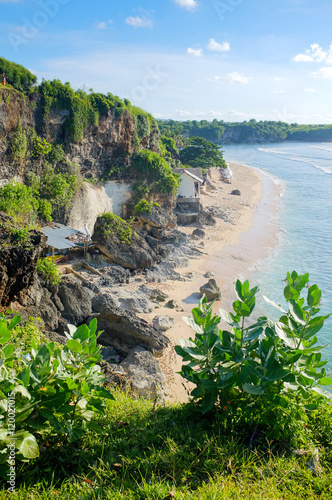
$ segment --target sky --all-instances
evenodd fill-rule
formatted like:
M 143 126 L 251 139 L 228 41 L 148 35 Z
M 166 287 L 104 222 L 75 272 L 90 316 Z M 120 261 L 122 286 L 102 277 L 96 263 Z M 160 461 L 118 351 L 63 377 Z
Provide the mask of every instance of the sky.
M 105 93 L 109 92 L 127 99 L 161 119 L 242 121 L 251 119 L 285 121 L 291 123 L 332 123 L 332 29 L 332 0 L 191 0 L 0 0 L 0 56 L 27 67 L 41 80 L 58 78 L 63 82 L 69 81 L 75 89 L 81 88 Z

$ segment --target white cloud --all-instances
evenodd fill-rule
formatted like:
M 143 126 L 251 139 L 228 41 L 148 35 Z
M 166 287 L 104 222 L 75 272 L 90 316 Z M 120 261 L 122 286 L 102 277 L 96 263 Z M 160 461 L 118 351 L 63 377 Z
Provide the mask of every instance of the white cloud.
M 303 90 L 306 92 L 316 92 L 316 90 L 311 88 L 307 88 Z
M 249 118 L 249 115 L 243 112 L 234 110 L 230 110 L 227 114 L 228 116 L 236 118 L 240 118 L 244 119 L 245 118 Z
M 324 62 L 327 64 L 332 64 L 332 43 L 327 51 L 325 51 L 321 48 L 319 44 L 315 43 L 316 44 L 311 44 L 310 48 L 303 53 L 297 55 L 292 59 L 296 62 L 316 62 L 320 63 Z
M 225 81 L 230 83 L 234 83 L 247 84 L 251 79 L 251 77 L 247 77 L 238 73 L 239 72 L 231 72 L 233 73 L 229 73 L 224 77 L 215 76 L 214 79 L 217 81 Z
M 201 49 L 194 49 L 189 47 L 186 52 L 190 55 L 194 57 L 201 57 L 203 54 L 203 50 Z
M 129 25 L 133 26 L 135 28 L 140 28 L 145 27 L 152 28 L 153 26 L 153 21 L 147 17 L 131 16 L 127 18 L 126 18 L 125 22 Z
M 219 52 L 226 52 L 230 50 L 230 44 L 227 42 L 218 43 L 215 39 L 211 38 L 209 41 L 208 48 L 210 51 Z
M 323 67 L 318 70 L 318 71 L 311 73 L 312 76 L 319 78 L 328 79 L 332 79 L 332 67 Z
M 111 20 L 106 21 L 108 22 L 101 21 L 103 22 L 97 22 L 95 26 L 96 28 L 97 29 L 102 30 L 107 29 L 107 26 L 111 24 L 112 24 L 113 21 Z
M 195 10 L 198 6 L 198 2 L 195 0 L 174 0 L 176 4 L 183 8 L 187 10 Z

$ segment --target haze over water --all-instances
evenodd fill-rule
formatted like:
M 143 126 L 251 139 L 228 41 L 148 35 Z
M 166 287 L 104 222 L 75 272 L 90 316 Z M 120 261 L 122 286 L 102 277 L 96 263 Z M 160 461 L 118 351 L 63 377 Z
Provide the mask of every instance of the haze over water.
M 321 314 L 332 312 L 332 143 L 288 143 L 256 145 L 241 145 L 223 146 L 225 160 L 259 168 L 282 184 L 282 196 L 280 202 L 280 211 L 277 223 L 280 228 L 279 241 L 269 257 L 259 265 L 258 269 L 250 274 L 250 285 L 260 285 L 260 296 L 265 295 L 279 303 L 284 305 L 283 292 L 284 283 L 280 280 L 285 278 L 287 271 L 295 270 L 299 273 L 309 272 L 311 285 L 316 283 L 322 291 L 322 299 Z M 326 326 L 318 333 L 319 345 L 329 344 L 322 357 L 329 360 L 328 367 L 332 371 L 332 317 L 326 321 Z M 275 314 L 262 299 L 256 306 L 271 315 Z

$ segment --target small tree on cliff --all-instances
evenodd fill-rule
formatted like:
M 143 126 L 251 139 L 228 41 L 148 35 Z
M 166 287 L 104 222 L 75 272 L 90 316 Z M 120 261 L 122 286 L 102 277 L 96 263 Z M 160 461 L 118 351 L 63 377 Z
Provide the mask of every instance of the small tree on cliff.
M 183 164 L 188 165 L 194 168 L 204 168 L 215 167 L 226 168 L 226 164 L 224 160 L 221 148 L 213 143 L 206 140 L 200 137 L 193 137 L 189 140 L 189 144 L 185 148 L 180 151 L 180 159 Z

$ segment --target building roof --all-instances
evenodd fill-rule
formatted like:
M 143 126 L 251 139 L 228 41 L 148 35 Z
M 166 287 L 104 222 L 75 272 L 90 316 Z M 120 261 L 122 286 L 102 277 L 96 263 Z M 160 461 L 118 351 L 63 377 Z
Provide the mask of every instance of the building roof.
M 42 227 L 41 232 L 48 238 L 47 242 L 48 246 L 61 250 L 72 248 L 77 244 L 66 239 L 74 234 L 81 232 L 79 231 L 64 225 L 60 224 L 55 224 L 51 227 L 52 226 Z
M 184 169 L 182 173 L 185 173 L 197 181 L 203 184 L 204 182 L 204 180 L 194 174 L 186 169 Z M 181 173 L 180 175 L 182 175 Z

